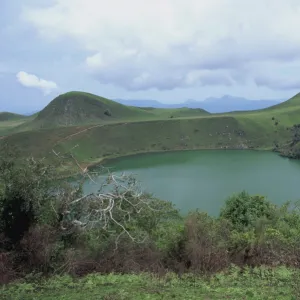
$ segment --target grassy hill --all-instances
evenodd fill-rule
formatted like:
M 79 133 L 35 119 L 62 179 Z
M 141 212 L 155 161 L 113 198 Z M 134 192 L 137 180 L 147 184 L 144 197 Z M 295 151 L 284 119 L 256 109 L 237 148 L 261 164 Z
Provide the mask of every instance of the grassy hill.
M 97 124 L 114 123 L 122 121 L 125 122 L 160 119 L 209 115 L 209 113 L 201 109 L 190 109 L 186 108 L 176 109 L 165 109 L 143 108 L 132 107 L 123 105 L 111 100 L 102 97 L 87 93 L 79 92 L 69 92 L 59 96 L 52 101 L 41 111 L 29 117 L 28 122 L 15 128 L 14 132 L 28 131 L 49 128 L 65 127 L 72 126 L 92 124 Z
M 13 113 L 7 112 L 0 112 L 0 122 L 5 121 L 16 120 L 24 118 L 26 118 L 25 116 Z
M 274 132 L 274 126 L 270 118 L 264 122 L 260 119 L 256 120 L 245 116 L 238 117 L 228 116 L 219 116 L 215 117 L 183 118 L 174 119 L 146 121 L 85 126 L 55 128 L 17 133 L 9 136 L 3 140 L 12 145 L 18 145 L 24 155 L 44 156 L 53 157 L 52 148 L 61 153 L 67 152 L 75 146 L 79 145 L 73 151 L 81 164 L 85 166 L 96 163 L 102 159 L 138 153 L 164 151 L 176 150 L 199 149 L 267 149 L 271 149 L 277 133 Z M 288 138 L 288 132 L 280 128 L 279 133 L 280 137 Z
M 13 131 L 16 127 L 22 124 L 28 120 L 28 117 L 21 115 L 13 113 L 7 112 L 0 112 L 0 138 L 1 136 Z
M 278 104 L 270 107 L 268 108 L 263 109 L 265 110 L 273 110 L 288 109 L 288 110 L 294 107 L 299 108 L 300 110 L 300 93 L 297 93 L 297 94 L 288 100 L 284 102 Z
M 71 92 L 60 96 L 55 99 L 39 113 L 28 121 L 14 128 L 14 134 L 9 134 L 0 140 L 0 148 L 4 142 L 19 147 L 24 155 L 47 156 L 52 155 L 52 149 L 59 151 L 67 151 L 78 145 L 74 151 L 81 164 L 88 165 L 98 162 L 102 159 L 138 153 L 175 150 L 200 149 L 272 149 L 275 140 L 284 143 L 290 139 L 290 132 L 286 129 L 300 122 L 300 94 L 283 103 L 263 110 L 227 113 L 223 114 L 210 114 L 204 110 L 183 108 L 177 109 L 135 108 L 122 105 L 108 99 L 85 93 Z M 273 125 L 277 121 L 277 126 Z
M 97 123 L 104 122 L 111 122 L 121 120 L 128 120 L 136 118 L 147 118 L 148 115 L 152 115 L 147 112 L 138 108 L 128 107 L 108 99 L 87 93 L 77 92 L 70 92 L 59 96 L 49 103 L 43 110 L 39 112 L 33 120 L 26 125 L 26 129 L 32 129 L 51 128 L 64 126 L 71 126 Z

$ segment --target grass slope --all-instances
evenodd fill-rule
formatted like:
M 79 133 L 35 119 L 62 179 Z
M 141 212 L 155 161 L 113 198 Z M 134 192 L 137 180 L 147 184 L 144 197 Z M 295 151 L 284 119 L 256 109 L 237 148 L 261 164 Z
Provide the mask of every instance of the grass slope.
M 162 119 L 184 117 L 188 117 L 208 115 L 209 113 L 201 109 L 190 109 L 186 108 L 178 109 L 163 109 L 141 108 L 126 106 L 111 100 L 88 93 L 78 92 L 70 92 L 59 96 L 52 101 L 41 111 L 31 116 L 27 123 L 17 126 L 13 132 L 17 132 L 42 129 L 82 125 L 93 124 L 115 123 L 121 121 L 125 122 L 148 120 Z
M 163 119 L 172 118 L 191 117 L 197 117 L 206 116 L 210 115 L 210 113 L 202 109 L 180 108 L 176 109 L 160 108 L 141 108 L 141 109 L 152 113 L 154 118 Z
M 108 99 L 87 93 L 77 92 L 70 92 L 59 96 L 49 103 L 42 111 L 38 113 L 34 119 L 25 126 L 29 130 L 45 128 L 51 128 L 64 126 L 70 126 L 90 124 L 123 120 L 140 119 L 146 118 L 151 116 L 150 113 L 138 108 L 128 107 Z
M 29 118 L 25 116 L 13 113 L 7 112 L 0 112 L 0 137 L 3 135 L 13 132 L 14 132 L 15 128 L 16 128 L 20 125 L 25 123 Z
M 202 110 L 185 109 L 174 109 L 134 108 L 125 106 L 104 98 L 84 93 L 72 92 L 60 96 L 52 101 L 34 120 L 24 125 L 18 126 L 23 130 L 29 124 L 36 128 L 49 127 L 45 129 L 33 130 L 12 134 L 0 140 L 0 145 L 5 142 L 19 147 L 24 155 L 49 156 L 53 148 L 59 151 L 67 151 L 78 145 L 73 151 L 81 164 L 86 165 L 97 163 L 102 159 L 139 153 L 175 150 L 202 149 L 272 149 L 275 141 L 283 142 L 289 139 L 290 133 L 286 128 L 300 122 L 300 96 L 297 95 L 284 103 L 266 109 L 254 111 L 222 114 L 210 114 Z M 103 115 L 106 109 L 110 109 L 113 121 L 107 121 L 111 117 Z M 56 126 L 78 123 L 78 126 L 56 127 Z M 272 118 L 278 119 L 279 123 L 276 127 Z
M 290 109 L 294 107 L 298 107 L 299 109 L 300 101 L 300 93 L 297 93 L 296 95 L 291 98 L 287 101 L 280 103 L 276 105 L 272 106 L 268 108 L 263 109 L 264 111 L 269 110 L 269 111 L 271 110 L 286 109 Z
M 24 132 L 14 134 L 2 140 L 7 142 L 11 145 L 18 145 L 24 156 L 28 155 L 53 157 L 52 149 L 62 153 L 68 151 L 78 145 L 73 152 L 82 165 L 90 165 L 98 162 L 103 158 L 110 158 L 132 154 L 139 153 L 175 150 L 202 149 L 222 149 L 226 148 L 237 149 L 254 148 L 267 149 L 271 147 L 278 133 L 281 137 L 288 132 L 283 129 L 275 134 L 272 122 L 244 117 L 237 118 L 232 116 L 219 116 L 217 117 L 211 117 L 159 120 L 98 125 L 79 127 L 70 127 Z
M 20 119 L 25 118 L 25 116 L 13 113 L 7 112 L 0 112 L 0 122 L 5 121 L 16 120 Z

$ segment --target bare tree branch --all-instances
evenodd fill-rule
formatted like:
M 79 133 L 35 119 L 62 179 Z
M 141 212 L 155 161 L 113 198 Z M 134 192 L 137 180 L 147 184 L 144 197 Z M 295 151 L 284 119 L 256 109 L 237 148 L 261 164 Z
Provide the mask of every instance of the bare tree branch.
M 134 177 L 125 173 L 119 174 L 112 174 L 108 168 L 101 167 L 100 174 L 106 174 L 100 177 L 98 172 L 93 172 L 93 176 L 97 176 L 97 180 L 101 179 L 101 183 L 97 183 L 91 176 L 88 169 L 81 166 L 75 156 L 71 153 L 67 156 L 61 154 L 53 150 L 54 155 L 62 159 L 70 158 L 77 167 L 84 178 L 90 180 L 93 184 L 100 185 L 97 193 L 92 193 L 76 197 L 78 190 L 74 190 L 68 197 L 66 196 L 63 204 L 61 226 L 64 231 L 71 230 L 77 228 L 83 230 L 87 230 L 95 228 L 100 229 L 106 232 L 117 234 L 115 242 L 117 247 L 120 238 L 124 233 L 134 242 L 143 243 L 148 236 L 139 234 L 137 236 L 128 229 L 130 225 L 142 211 L 148 210 L 154 212 L 159 212 L 160 210 L 151 207 L 151 197 L 144 193 L 140 185 Z M 77 145 L 70 150 L 79 146 Z

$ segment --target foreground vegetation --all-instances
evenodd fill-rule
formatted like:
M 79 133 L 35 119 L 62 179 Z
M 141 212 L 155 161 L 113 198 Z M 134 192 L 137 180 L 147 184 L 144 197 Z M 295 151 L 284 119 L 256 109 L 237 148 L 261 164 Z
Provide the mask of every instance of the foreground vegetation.
M 168 202 L 162 201 L 144 193 L 135 178 L 125 175 L 119 176 L 102 171 L 107 179 L 96 194 L 83 195 L 80 179 L 76 185 L 57 180 L 57 166 L 49 166 L 42 160 L 29 158 L 21 163 L 16 160 L 16 154 L 6 149 L 6 156 L 0 159 L 0 269 L 1 295 L 7 299 L 80 299 L 85 296 L 94 299 L 133 299 L 148 299 L 222 299 L 226 296 L 235 299 L 293 299 L 299 298 L 300 218 L 299 205 L 288 203 L 280 207 L 275 206 L 264 197 L 241 192 L 227 199 L 219 217 L 215 218 L 199 211 L 193 211 L 184 217 Z M 77 162 L 71 153 L 58 163 Z M 83 169 L 82 180 L 93 180 L 93 175 Z
M 274 269 L 269 269 L 264 267 L 256 268 L 246 268 L 242 271 L 239 267 L 232 267 L 225 271 L 208 278 L 187 274 L 180 277 L 173 273 L 169 273 L 162 277 L 149 274 L 125 274 L 121 275 L 113 274 L 106 275 L 92 274 L 76 279 L 69 276 L 55 276 L 48 280 L 41 280 L 33 282 L 31 278 L 21 282 L 6 286 L 2 290 L 2 299 L 25 300 L 30 300 L 37 299 L 41 300 L 60 299 L 68 300 L 95 299 L 117 300 L 146 299 L 211 299 L 251 299 L 260 300 L 265 299 L 289 299 L 287 300 L 299 299 L 300 295 L 300 275 L 299 271 L 293 271 L 284 267 L 278 267 Z

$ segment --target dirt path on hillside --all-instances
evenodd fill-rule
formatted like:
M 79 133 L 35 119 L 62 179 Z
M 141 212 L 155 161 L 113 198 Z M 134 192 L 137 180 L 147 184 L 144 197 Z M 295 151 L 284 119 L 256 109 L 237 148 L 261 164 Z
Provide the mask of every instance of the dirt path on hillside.
M 100 124 L 96 125 L 95 125 L 91 127 L 79 131 L 69 135 L 57 141 L 54 146 L 55 146 L 59 143 L 72 137 L 87 131 L 92 129 L 95 128 L 99 127 L 103 127 L 108 124 L 104 124 L 98 125 Z
M 111 125 L 113 124 L 97 124 L 99 125 L 95 125 L 80 131 L 76 132 L 65 137 L 56 142 L 54 146 L 55 146 L 59 143 L 72 137 L 80 134 L 89 130 L 99 127 L 99 128 L 102 127 Z M 126 122 L 124 123 L 116 123 L 113 125 L 127 125 L 128 123 Z

